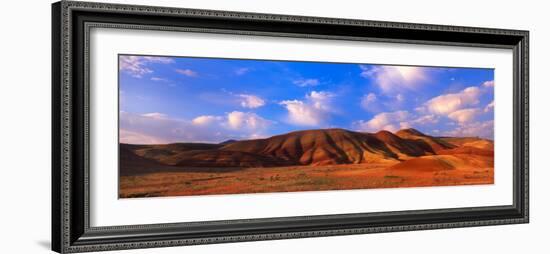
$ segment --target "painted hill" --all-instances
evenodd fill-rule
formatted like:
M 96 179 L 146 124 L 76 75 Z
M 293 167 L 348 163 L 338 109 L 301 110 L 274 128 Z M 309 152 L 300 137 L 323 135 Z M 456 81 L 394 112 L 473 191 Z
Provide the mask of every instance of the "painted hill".
M 296 165 L 314 165 L 351 164 L 365 163 L 382 160 L 395 160 L 406 157 L 412 157 L 431 154 L 433 150 L 428 144 L 422 141 L 404 140 L 390 132 L 384 131 L 375 134 L 356 132 L 340 129 L 323 129 L 319 130 L 310 130 L 293 132 L 264 139 L 241 141 L 224 146 L 220 150 L 229 151 L 240 151 L 267 156 L 281 158 L 291 162 Z
M 408 167 L 408 164 L 430 165 L 445 168 L 446 164 L 426 156 L 454 156 L 467 154 L 478 156 L 492 156 L 492 141 L 475 138 L 439 138 L 426 135 L 415 129 L 406 129 L 393 133 L 386 131 L 371 133 L 356 132 L 342 129 L 318 129 L 292 132 L 263 139 L 224 142 L 219 144 L 179 143 L 160 145 L 139 145 L 121 144 L 121 159 L 125 171 L 131 171 L 133 167 L 137 171 L 143 171 L 142 167 L 157 168 L 162 166 L 173 167 L 210 167 L 214 168 L 229 167 L 245 168 L 250 167 L 268 167 L 310 165 L 326 165 L 372 163 L 392 161 L 399 162 L 396 167 Z
M 449 170 L 478 168 L 480 169 L 493 167 L 493 157 L 485 155 L 471 154 L 456 153 L 454 154 L 443 154 L 424 156 L 410 159 L 399 163 L 387 168 L 387 170 L 423 171 L 444 171 Z
M 432 150 L 432 152 L 436 153 L 438 151 L 458 147 L 442 139 L 426 135 L 415 129 L 410 128 L 408 129 L 404 129 L 397 132 L 396 131 L 396 135 L 404 139 L 419 141 L 423 141 L 429 145 Z
M 448 137 L 441 137 L 440 139 L 448 143 L 450 143 L 454 145 L 459 147 L 463 146 L 468 147 L 473 147 L 481 149 L 492 150 L 490 151 L 494 150 L 494 143 L 493 141 L 479 138 L 471 137 L 462 138 Z

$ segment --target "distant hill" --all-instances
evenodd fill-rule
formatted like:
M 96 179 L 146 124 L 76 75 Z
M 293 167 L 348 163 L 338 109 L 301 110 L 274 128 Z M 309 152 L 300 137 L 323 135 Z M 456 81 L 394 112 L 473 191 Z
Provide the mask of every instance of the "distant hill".
M 480 148 L 481 149 L 494 150 L 494 142 L 491 140 L 484 139 L 472 137 L 461 138 L 451 137 L 443 137 L 439 139 L 457 146 L 463 146 Z
M 149 173 L 157 171 L 163 168 L 164 165 L 154 160 L 146 158 L 142 156 L 136 154 L 134 149 L 138 146 L 123 144 L 121 144 L 119 150 L 119 161 L 120 167 L 119 174 L 122 176 Z
M 443 171 L 447 170 L 479 168 L 479 169 L 488 168 L 492 168 L 494 164 L 493 156 L 476 154 L 468 154 L 454 153 L 456 154 L 438 155 L 432 155 L 419 157 L 404 161 L 385 169 L 390 171 L 395 170 L 425 172 Z
M 408 164 L 428 165 L 446 168 L 448 163 L 433 159 L 439 155 L 446 156 L 446 161 L 458 154 L 467 154 L 479 156 L 493 156 L 492 141 L 477 138 L 433 137 L 414 129 L 406 129 L 393 133 L 386 131 L 371 133 L 358 132 L 341 129 L 318 129 L 292 132 L 263 139 L 247 140 L 240 141 L 230 140 L 217 144 L 183 143 L 151 145 L 140 145 L 120 144 L 121 150 L 121 170 L 130 171 L 139 163 L 155 166 L 160 165 L 182 167 L 272 167 L 298 165 L 326 165 L 372 163 L 387 161 L 404 161 L 396 165 L 397 168 L 406 167 L 405 161 L 411 160 Z M 437 156 L 432 158 L 427 157 L 419 161 L 415 158 L 422 156 Z
M 230 144 L 236 142 L 237 142 L 237 140 L 229 139 L 231 140 L 227 140 L 219 143 L 221 145 L 225 145 Z
M 397 132 L 396 131 L 396 135 L 404 139 L 420 141 L 424 141 L 425 142 L 429 145 L 433 152 L 436 152 L 441 150 L 454 148 L 457 147 L 457 146 L 450 143 L 442 139 L 426 135 L 415 129 L 410 128 L 408 129 L 404 129 Z

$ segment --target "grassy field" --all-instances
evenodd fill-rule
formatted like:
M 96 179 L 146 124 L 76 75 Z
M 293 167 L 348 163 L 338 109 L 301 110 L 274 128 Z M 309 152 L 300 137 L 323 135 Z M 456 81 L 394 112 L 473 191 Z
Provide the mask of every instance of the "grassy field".
M 386 163 L 353 164 L 320 166 L 296 166 L 284 167 L 232 169 L 218 169 L 214 168 L 197 170 L 192 168 L 182 168 L 180 172 L 162 172 L 131 176 L 121 176 L 119 198 L 201 195 L 250 193 L 283 192 L 357 189 L 438 186 L 485 184 L 492 184 L 494 172 L 493 167 L 477 167 L 471 166 L 454 168 L 449 170 L 441 169 L 434 169 L 420 165 L 413 168 L 401 169 L 394 166 L 394 162 Z M 469 156 L 468 160 L 474 160 L 477 158 Z M 446 159 L 435 158 L 440 162 Z

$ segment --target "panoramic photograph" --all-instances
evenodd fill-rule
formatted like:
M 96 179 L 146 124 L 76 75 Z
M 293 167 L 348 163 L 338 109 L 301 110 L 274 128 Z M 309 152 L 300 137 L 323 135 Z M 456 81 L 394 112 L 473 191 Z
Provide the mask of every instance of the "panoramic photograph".
M 119 198 L 141 198 L 154 197 L 364 189 L 477 185 L 494 183 L 494 70 L 481 68 L 414 66 L 379 64 L 236 59 L 168 56 L 119 55 Z

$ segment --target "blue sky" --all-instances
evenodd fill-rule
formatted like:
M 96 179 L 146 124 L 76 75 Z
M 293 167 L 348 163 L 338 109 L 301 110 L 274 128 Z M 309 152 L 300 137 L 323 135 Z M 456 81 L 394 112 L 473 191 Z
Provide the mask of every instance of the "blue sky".
M 303 62 L 202 58 L 119 55 L 120 141 L 127 143 L 217 142 L 233 139 L 262 138 L 298 130 L 326 128 L 342 128 L 356 131 L 375 132 L 382 130 L 396 131 L 405 128 L 415 128 L 425 133 L 436 136 L 477 136 L 493 139 L 494 73 L 492 69 L 430 67 L 343 63 Z

